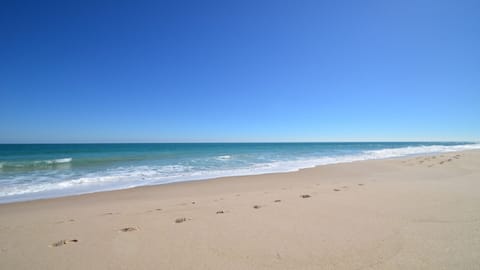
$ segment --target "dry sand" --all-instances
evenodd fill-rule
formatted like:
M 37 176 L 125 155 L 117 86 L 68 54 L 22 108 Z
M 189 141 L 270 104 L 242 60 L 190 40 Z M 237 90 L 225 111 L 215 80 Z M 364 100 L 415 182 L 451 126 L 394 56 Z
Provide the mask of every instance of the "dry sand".
M 28 202 L 0 205 L 0 269 L 437 269 L 480 269 L 480 151 L 468 151 L 425 157 L 369 161 L 323 166 L 291 173 L 226 178 L 204 181 L 181 183 Z

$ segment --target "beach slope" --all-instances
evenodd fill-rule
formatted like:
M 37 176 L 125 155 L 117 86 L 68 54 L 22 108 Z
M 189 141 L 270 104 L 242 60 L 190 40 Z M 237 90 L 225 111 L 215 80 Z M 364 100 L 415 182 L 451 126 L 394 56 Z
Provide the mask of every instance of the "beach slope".
M 365 161 L 324 166 L 287 173 L 236 177 L 154 186 L 60 198 L 0 205 L 0 269 L 440 269 L 480 269 L 480 151 L 465 151 L 398 159 Z

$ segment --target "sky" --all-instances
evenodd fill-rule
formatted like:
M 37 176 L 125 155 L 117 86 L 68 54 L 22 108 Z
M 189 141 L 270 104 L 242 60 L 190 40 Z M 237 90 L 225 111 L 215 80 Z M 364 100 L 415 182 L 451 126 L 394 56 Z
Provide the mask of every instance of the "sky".
M 225 142 L 278 141 L 476 141 L 480 140 L 480 1 L 281 1 L 207 1 L 87 1 L 16 1 L 2 0 L 0 4 L 0 143 L 125 142 Z

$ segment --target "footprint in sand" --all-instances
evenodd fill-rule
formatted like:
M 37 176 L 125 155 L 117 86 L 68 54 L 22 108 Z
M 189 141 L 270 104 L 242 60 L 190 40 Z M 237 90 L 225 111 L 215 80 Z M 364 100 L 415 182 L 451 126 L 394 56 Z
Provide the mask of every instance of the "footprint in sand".
M 59 221 L 55 222 L 55 224 L 59 224 L 68 223 L 66 222 L 71 223 L 75 222 L 75 220 L 74 219 L 70 219 L 66 221 Z
M 311 196 L 312 195 L 304 194 L 299 196 L 302 198 L 310 198 Z
M 104 216 L 108 216 L 121 214 L 118 212 L 108 212 L 101 215 Z
M 51 244 L 50 247 L 58 247 L 66 245 L 70 243 L 75 243 L 80 242 L 76 239 L 72 239 L 68 240 L 63 239 L 65 240 L 61 240 Z
M 161 211 L 164 209 L 160 208 L 158 208 L 151 210 L 147 210 L 146 213 L 150 213 L 155 211 L 159 212 L 157 211 Z
M 120 228 L 120 232 L 130 232 L 137 231 L 138 229 L 138 227 L 126 227 L 121 229 Z
M 175 223 L 182 223 L 188 220 L 184 217 L 182 217 L 180 218 L 175 219 Z

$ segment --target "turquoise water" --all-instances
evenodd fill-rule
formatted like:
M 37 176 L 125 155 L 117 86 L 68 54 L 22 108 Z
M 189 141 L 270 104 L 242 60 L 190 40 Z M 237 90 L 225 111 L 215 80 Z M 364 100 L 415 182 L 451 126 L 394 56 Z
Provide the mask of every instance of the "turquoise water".
M 112 144 L 8 144 L 0 145 L 0 202 L 9 202 L 84 193 L 182 181 L 197 180 L 226 176 L 258 174 L 277 172 L 286 172 L 320 165 L 361 160 L 386 158 L 428 153 L 455 151 L 480 148 L 480 144 L 453 142 L 384 142 L 374 143 L 206 143 Z

